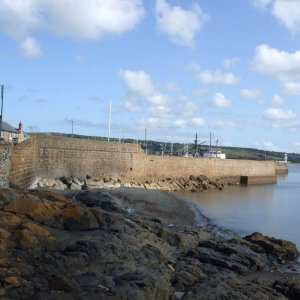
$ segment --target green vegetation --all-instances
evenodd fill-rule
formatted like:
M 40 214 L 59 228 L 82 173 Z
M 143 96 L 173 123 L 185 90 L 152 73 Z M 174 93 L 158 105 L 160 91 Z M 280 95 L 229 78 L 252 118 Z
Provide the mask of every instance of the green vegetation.
M 222 146 L 222 152 L 225 153 L 228 159 L 266 160 L 283 161 L 285 152 L 268 151 L 251 148 L 234 147 L 230 147 Z M 167 155 L 171 155 L 171 145 L 163 142 L 149 140 L 147 143 L 147 154 L 153 154 L 160 155 L 162 154 Z M 194 144 L 185 145 L 180 143 L 174 143 L 172 155 L 175 156 L 182 156 L 188 153 L 190 156 L 194 156 L 196 152 L 196 148 Z M 47 136 L 72 137 L 72 134 L 54 133 L 31 133 L 30 136 Z M 107 137 L 102 137 L 79 135 L 74 134 L 73 137 L 75 138 L 92 139 L 96 140 L 107 141 Z M 288 153 L 288 161 L 294 163 L 300 163 L 300 154 L 294 153 Z M 144 141 L 139 141 L 132 139 L 124 139 L 120 142 L 133 143 L 138 143 L 141 145 L 142 149 L 146 150 L 146 146 Z M 201 157 L 203 152 L 208 150 L 209 146 L 207 145 L 198 145 L 198 152 Z M 119 140 L 116 138 L 110 138 L 110 141 L 118 142 Z

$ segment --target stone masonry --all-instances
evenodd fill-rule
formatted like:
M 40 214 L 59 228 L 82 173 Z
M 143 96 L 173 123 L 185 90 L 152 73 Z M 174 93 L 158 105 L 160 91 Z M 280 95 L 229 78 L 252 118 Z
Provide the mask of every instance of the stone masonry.
M 0 144 L 0 187 L 8 187 L 9 183 L 8 179 L 9 175 L 10 163 L 10 158 L 12 150 L 11 146 L 8 144 Z
M 162 156 L 146 155 L 139 145 L 123 143 L 71 138 L 45 137 L 38 137 L 29 139 L 19 145 L 14 149 L 11 161 L 9 180 L 20 187 L 28 187 L 36 180 L 41 177 L 46 178 L 58 178 L 62 176 L 74 176 L 83 178 L 87 175 L 100 178 L 106 177 L 119 178 L 125 181 L 145 182 L 149 180 L 161 180 L 170 177 L 188 177 L 191 175 L 205 175 L 211 178 L 218 177 L 245 176 L 275 176 L 275 163 L 271 161 L 222 160 L 218 159 L 200 158 L 193 158 Z

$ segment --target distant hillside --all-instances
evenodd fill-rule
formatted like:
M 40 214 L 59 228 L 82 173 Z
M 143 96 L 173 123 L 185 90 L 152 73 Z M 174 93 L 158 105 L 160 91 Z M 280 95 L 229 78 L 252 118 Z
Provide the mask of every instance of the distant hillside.
M 209 146 L 207 145 L 198 145 L 197 150 L 195 145 L 191 144 L 187 145 L 179 143 L 173 143 L 173 152 L 171 149 L 171 144 L 162 142 L 149 140 L 147 143 L 147 148 L 144 141 L 138 141 L 141 146 L 149 154 L 163 155 L 167 155 L 180 156 L 187 154 L 193 157 L 197 151 L 200 157 L 204 151 L 208 150 Z M 228 159 L 236 159 L 259 160 L 267 160 L 282 161 L 284 158 L 284 152 L 269 151 L 250 148 L 234 147 L 230 147 L 222 146 L 222 152 L 225 153 Z M 30 133 L 29 136 L 34 136 L 51 135 L 56 136 L 71 137 L 71 134 L 55 133 Z M 300 163 L 300 154 L 294 153 L 288 153 L 288 161 L 294 163 Z M 107 141 L 107 137 L 102 137 L 79 135 L 74 134 L 73 137 L 87 139 L 94 139 L 98 140 Z M 122 142 L 133 143 L 137 143 L 137 140 L 131 139 L 122 139 L 121 143 Z M 111 141 L 118 141 L 118 138 L 110 138 Z

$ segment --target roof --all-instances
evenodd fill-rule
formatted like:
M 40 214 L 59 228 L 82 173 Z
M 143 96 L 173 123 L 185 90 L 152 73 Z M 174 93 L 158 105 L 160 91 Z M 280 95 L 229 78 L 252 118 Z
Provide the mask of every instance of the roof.
M 5 131 L 13 133 L 19 133 L 18 130 L 9 124 L 3 121 L 2 122 L 2 131 Z

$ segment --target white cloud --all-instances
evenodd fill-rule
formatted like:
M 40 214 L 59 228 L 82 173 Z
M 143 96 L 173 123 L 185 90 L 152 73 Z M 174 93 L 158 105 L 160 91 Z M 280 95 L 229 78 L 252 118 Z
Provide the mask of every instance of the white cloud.
M 126 98 L 123 103 L 125 108 L 129 111 L 140 111 L 143 107 L 151 105 L 149 109 L 148 107 L 148 111 L 152 116 L 159 117 L 165 117 L 169 114 L 171 114 L 171 110 L 165 105 L 169 104 L 173 100 L 168 96 L 155 89 L 154 85 L 151 80 L 150 75 L 143 71 L 120 70 L 119 74 L 125 82 L 128 89 L 128 94 Z
M 194 95 L 200 97 L 204 96 L 207 92 L 207 89 L 201 88 L 200 89 L 196 89 L 193 93 Z
M 196 111 L 197 113 L 198 108 L 196 104 L 190 101 L 184 97 L 177 101 L 178 107 L 178 114 L 185 116 L 188 116 L 194 114 Z
M 22 55 L 27 58 L 38 58 L 42 56 L 42 51 L 38 42 L 34 39 L 30 37 L 29 37 L 22 41 L 21 45 Z
M 261 8 L 265 8 L 274 0 L 251 0 L 252 4 L 256 7 Z
M 184 128 L 188 126 L 188 122 L 186 120 L 178 119 L 176 121 L 175 119 L 174 125 L 175 127 L 180 128 Z
M 112 35 L 121 34 L 131 30 L 142 20 L 145 14 L 142 0 L 67 0 L 13 0 L 2 0 L 0 3 L 0 31 L 8 35 L 13 38 L 23 40 L 28 37 L 30 38 L 37 32 L 50 32 L 55 35 L 76 39 L 82 39 L 93 40 L 98 39 L 105 35 Z
M 262 74 L 268 75 L 283 83 L 286 91 L 290 94 L 300 94 L 300 51 L 298 51 L 291 53 L 272 48 L 267 45 L 263 44 L 256 47 L 256 52 L 255 56 L 253 60 L 253 69 Z
M 261 92 L 259 90 L 253 89 L 242 89 L 240 93 L 242 97 L 246 98 L 247 99 L 256 99 L 260 97 L 261 96 Z
M 33 31 L 41 27 L 43 22 L 42 17 L 38 12 L 38 0 L 30 0 L 18 1 L 4 0 L 0 2 L 0 31 L 9 35 L 15 38 L 24 38 L 24 36 L 28 36 L 28 31 Z
M 155 117 L 148 117 L 150 118 L 142 119 L 140 120 L 139 123 L 142 127 L 147 127 L 145 128 L 149 127 L 153 128 L 162 127 L 163 124 L 162 124 L 160 119 Z
M 191 124 L 194 126 L 205 126 L 206 123 L 204 119 L 197 117 L 198 118 L 194 118 L 191 120 Z
M 236 128 L 237 126 L 237 125 L 234 121 L 230 120 L 220 120 L 213 122 L 212 127 L 225 129 L 229 129 Z
M 256 47 L 256 53 L 253 62 L 253 66 L 256 71 L 264 74 L 269 75 L 279 80 L 284 81 L 300 80 L 300 50 L 293 53 L 290 53 L 273 48 L 272 48 L 267 45 L 263 44 Z
M 237 65 L 240 61 L 239 57 L 235 57 L 233 58 L 229 58 L 224 60 L 223 63 L 224 68 L 229 69 Z
M 268 108 L 264 113 L 264 117 L 269 120 L 272 121 L 278 121 L 295 119 L 296 117 L 296 116 L 292 110 L 289 110 L 285 111 L 281 109 L 275 108 Z
M 272 99 L 272 103 L 276 105 L 282 105 L 286 102 L 277 94 L 275 94 Z
M 198 4 L 193 4 L 190 10 L 185 10 L 178 6 L 171 7 L 165 0 L 156 0 L 156 15 L 157 27 L 160 32 L 167 34 L 170 40 L 175 43 L 179 45 L 190 47 L 194 45 L 196 36 L 202 29 L 205 23 L 209 20 L 209 16 L 206 15 Z
M 149 75 L 143 71 L 139 71 L 121 70 L 119 73 L 125 82 L 130 92 L 131 93 L 138 96 L 139 97 L 143 97 L 147 98 L 151 96 L 155 93 L 154 87 L 151 80 Z
M 154 92 L 153 94 L 148 96 L 147 99 L 151 104 L 158 105 L 164 105 L 172 101 L 170 97 L 159 92 Z
M 281 24 L 294 34 L 300 32 L 300 0 L 251 0 L 253 5 L 258 8 L 269 8 L 272 14 L 277 20 Z
M 263 114 L 264 118 L 269 121 L 271 126 L 274 128 L 285 128 L 294 131 L 300 128 L 300 120 L 295 113 L 291 110 L 287 110 L 285 111 L 281 109 L 275 108 L 268 108 Z
M 207 70 L 199 73 L 198 76 L 199 80 L 204 84 L 208 84 L 227 85 L 235 85 L 239 82 L 239 78 L 237 77 L 232 73 L 223 73 L 219 71 L 213 71 Z
M 284 83 L 284 88 L 286 92 L 290 95 L 300 95 L 300 80 L 299 82 L 295 82 L 291 81 L 292 82 L 288 82 Z
M 161 105 L 157 105 L 159 106 L 154 106 L 149 108 L 148 110 L 150 114 L 156 117 L 166 117 L 170 115 L 171 111 L 170 109 L 165 106 Z
M 215 107 L 222 108 L 227 108 L 231 106 L 231 102 L 227 99 L 226 98 L 222 93 L 216 93 L 212 101 L 212 103 Z
M 289 30 L 293 33 L 299 33 L 300 31 L 300 1 L 298 0 L 275 0 L 272 9 L 272 14 L 276 17 L 278 21 L 282 24 Z

